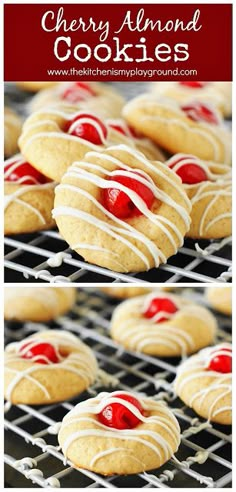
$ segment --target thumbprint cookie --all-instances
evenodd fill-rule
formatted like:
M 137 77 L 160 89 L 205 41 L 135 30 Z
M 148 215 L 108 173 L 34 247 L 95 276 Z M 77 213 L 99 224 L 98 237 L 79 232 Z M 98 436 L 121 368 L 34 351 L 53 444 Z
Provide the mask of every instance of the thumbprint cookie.
M 114 310 L 111 321 L 111 335 L 113 339 L 125 347 L 126 349 L 161 357 L 183 356 L 195 352 L 204 347 L 214 342 L 217 327 L 217 323 L 213 315 L 204 307 L 180 296 L 163 292 L 154 292 L 147 295 L 136 297 L 123 302 Z
M 100 393 L 96 396 L 78 404 L 64 417 L 58 436 L 60 446 L 65 457 L 76 466 L 88 470 L 104 475 L 121 475 L 134 474 L 158 468 L 168 461 L 178 449 L 180 442 L 180 430 L 178 422 L 171 410 L 162 402 L 157 402 L 149 398 L 130 393 L 132 392 L 116 391 L 111 393 Z
M 152 163 L 142 154 L 135 149 L 124 145 L 119 145 L 107 149 L 102 152 L 88 152 L 83 160 L 74 162 L 63 177 L 61 183 L 56 189 L 55 204 L 53 212 L 53 216 L 57 223 L 60 233 L 70 246 L 88 262 L 120 272 L 139 272 L 147 270 L 166 262 L 169 257 L 177 252 L 178 248 L 183 244 L 183 238 L 190 226 L 190 217 L 191 205 L 179 177 L 163 163 L 158 162 Z
M 200 416 L 212 422 L 224 425 L 230 425 L 232 421 L 232 346 L 226 342 L 212 347 L 207 347 L 185 361 L 179 366 L 174 384 L 175 392 L 184 403 L 195 411 Z

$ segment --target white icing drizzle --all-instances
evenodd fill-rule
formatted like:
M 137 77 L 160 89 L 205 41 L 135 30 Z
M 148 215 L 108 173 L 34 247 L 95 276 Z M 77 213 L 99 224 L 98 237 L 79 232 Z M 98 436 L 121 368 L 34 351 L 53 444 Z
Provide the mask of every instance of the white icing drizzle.
M 71 178 L 82 180 L 93 184 L 102 189 L 110 188 L 113 186 L 126 193 L 143 215 L 162 230 L 176 252 L 179 245 L 173 234 L 168 230 L 167 225 L 176 235 L 180 244 L 182 244 L 183 240 L 179 230 L 172 221 L 158 214 L 154 214 L 149 210 L 144 201 L 140 198 L 138 194 L 115 180 L 117 174 L 129 177 L 133 177 L 133 169 L 126 165 L 120 160 L 110 155 L 103 154 L 103 158 L 114 165 L 119 169 L 110 172 L 103 168 L 91 162 L 86 162 L 74 163 L 68 170 L 65 176 Z M 95 226 L 114 238 L 122 242 L 140 258 L 148 270 L 151 266 L 147 256 L 143 253 L 130 241 L 123 236 L 134 237 L 143 243 L 155 261 L 155 266 L 159 266 L 160 261 L 164 263 L 168 260 L 161 250 L 156 246 L 155 242 L 150 240 L 143 234 L 125 221 L 119 219 L 112 214 L 97 200 L 89 193 L 79 187 L 79 185 L 60 184 L 56 189 L 56 193 L 65 189 L 86 197 L 99 210 L 107 217 L 112 220 L 112 223 L 104 220 L 99 219 L 88 213 L 68 206 L 57 206 L 53 211 L 53 217 L 56 218 L 62 215 L 75 217 Z M 140 175 L 135 174 L 135 179 L 149 188 L 157 199 L 167 204 L 175 209 L 185 224 L 188 229 L 190 222 L 187 210 L 176 202 L 164 192 L 157 187 L 146 172 L 138 170 Z M 123 145 L 115 147 L 111 147 L 110 150 L 117 149 L 130 154 L 144 164 L 148 171 L 149 169 L 169 183 L 175 188 L 184 200 L 188 210 L 189 204 L 184 193 L 175 182 L 152 164 L 140 153 Z M 104 176 L 114 176 L 114 181 L 105 179 L 93 173 L 93 170 L 102 172 Z M 100 157 L 98 153 L 87 153 L 87 157 Z M 92 245 L 93 248 L 100 249 L 100 246 Z M 113 225 L 117 223 L 119 227 Z M 71 247 L 76 247 L 77 243 Z
M 21 154 L 18 154 L 4 161 L 4 180 L 8 181 L 7 180 L 7 178 L 19 167 L 26 162 L 24 158 Z M 35 177 L 30 175 L 25 175 L 20 178 L 13 183 L 17 184 L 24 184 L 25 181 L 30 179 L 32 181 L 32 185 L 42 184 L 38 181 L 37 181 Z M 6 168 L 9 166 L 8 170 Z
M 220 83 L 218 82 L 209 82 L 205 85 L 200 87 L 195 87 L 185 86 L 177 82 L 154 82 L 152 87 L 154 92 L 163 95 L 167 97 L 172 97 L 185 102 L 186 103 L 198 101 L 202 102 L 206 101 L 211 104 L 215 107 L 222 108 L 228 112 L 231 108 L 231 99 L 229 91 L 223 89 L 222 84 L 227 84 L 227 82 Z
M 165 163 L 176 172 L 182 167 L 193 163 L 199 166 L 206 173 L 208 180 L 195 184 L 184 184 L 186 191 L 194 190 L 194 193 L 191 199 L 192 206 L 196 204 L 205 198 L 209 197 L 209 201 L 203 212 L 199 223 L 198 234 L 201 236 L 208 231 L 208 229 L 214 225 L 219 221 L 223 219 L 232 217 L 232 211 L 228 212 L 222 212 L 222 204 L 219 208 L 220 212 L 211 219 L 211 208 L 216 205 L 217 201 L 222 197 L 231 197 L 231 184 L 232 174 L 229 166 L 222 164 L 214 164 L 214 173 L 211 169 L 211 163 L 205 162 L 194 156 L 185 154 L 177 154 L 171 158 Z M 176 162 L 180 158 L 181 162 Z M 214 213 L 216 208 L 215 206 Z
M 114 312 L 112 321 L 114 325 L 118 322 L 119 330 L 119 342 L 124 343 L 129 339 L 129 346 L 134 350 L 143 351 L 146 346 L 163 345 L 176 352 L 176 350 L 180 351 L 181 355 L 185 356 L 189 351 L 193 351 L 195 346 L 194 337 L 185 331 L 184 328 L 174 326 L 173 321 L 179 314 L 188 316 L 206 323 L 206 318 L 208 314 L 206 310 L 193 303 L 183 303 L 181 298 L 162 292 L 153 292 L 147 295 L 132 299 L 128 299 L 118 306 Z M 143 316 L 152 300 L 155 298 L 166 298 L 172 300 L 179 310 L 171 314 L 164 311 L 159 312 L 151 318 L 147 318 Z M 124 310 L 129 308 L 130 312 L 129 318 L 121 323 L 120 317 Z M 163 317 L 168 318 L 166 321 L 159 323 L 157 322 Z M 212 326 L 208 329 L 213 330 Z M 172 320 L 172 323 L 167 323 Z
M 99 122 L 97 121 L 92 117 L 93 115 L 91 112 L 89 117 L 89 113 L 86 113 L 86 116 L 81 116 L 79 120 L 74 121 L 71 125 L 68 132 L 70 135 L 75 130 L 78 125 L 78 124 L 83 125 L 83 124 L 87 124 L 93 127 L 96 131 L 101 140 L 101 144 L 106 145 L 106 139 L 104 136 L 104 134 L 101 126 Z M 80 113 L 83 114 L 85 113 Z
M 61 266 L 65 258 L 69 258 L 73 257 L 70 255 L 72 254 L 66 253 L 62 251 L 57 253 L 53 256 L 51 257 L 47 260 L 47 264 L 52 268 L 55 268 Z
M 165 124 L 171 123 L 172 124 L 181 127 L 188 132 L 199 135 L 212 147 L 212 151 L 214 156 L 214 160 L 218 161 L 220 160 L 222 148 L 224 149 L 224 162 L 230 163 L 231 157 L 230 132 L 224 127 L 222 118 L 218 121 L 222 124 L 215 125 L 200 121 L 199 122 L 191 121 L 191 125 L 186 120 L 186 116 L 185 112 L 181 110 L 180 106 L 177 102 L 167 98 L 160 98 L 147 95 L 141 95 L 134 99 L 124 107 L 123 114 L 128 116 L 133 108 L 144 109 L 144 114 L 140 118 L 140 122 L 151 121 L 159 121 Z M 164 109 L 168 108 L 176 115 L 171 118 L 167 117 L 154 115 L 153 109 L 156 105 Z M 149 106 L 152 110 L 150 115 L 147 114 L 146 110 Z
M 70 333 L 62 332 L 59 330 L 46 331 L 27 338 L 20 342 L 16 342 L 9 344 L 6 348 L 5 372 L 13 373 L 13 377 L 7 388 L 6 395 L 7 399 L 11 400 L 12 393 L 21 380 L 28 379 L 33 384 L 40 388 L 46 398 L 50 401 L 50 394 L 45 385 L 41 383 L 31 374 L 38 371 L 60 369 L 68 371 L 77 375 L 80 379 L 84 380 L 86 385 L 90 385 L 94 381 L 97 370 L 97 364 L 92 352 L 89 348 L 78 339 Z M 19 352 L 20 350 L 27 342 L 32 342 L 32 346 L 39 343 L 49 342 L 53 347 L 58 357 L 59 361 L 56 365 L 47 360 L 48 364 L 43 364 L 37 363 L 37 358 L 29 359 L 22 359 Z M 29 366 L 24 369 L 18 369 L 10 367 L 12 363 L 23 360 Z M 59 351 L 62 345 L 64 350 L 68 350 L 68 355 L 65 357 L 60 356 Z M 78 352 L 70 352 L 70 348 L 76 348 Z M 23 352 L 30 348 L 28 347 Z
M 112 393 L 101 393 L 95 397 L 76 405 L 64 418 L 62 422 L 62 430 L 74 424 L 83 422 L 83 429 L 70 433 L 62 445 L 63 452 L 66 458 L 70 445 L 81 438 L 95 436 L 105 438 L 111 438 L 123 441 L 139 442 L 154 452 L 162 463 L 162 453 L 167 461 L 174 453 L 167 437 L 164 438 L 158 431 L 145 429 L 145 425 L 140 429 L 136 428 L 132 429 L 122 430 L 107 427 L 99 422 L 95 417 L 98 414 L 108 405 L 115 403 L 120 403 L 136 416 L 140 420 L 142 424 L 155 424 L 162 427 L 174 441 L 177 449 L 180 441 L 179 436 L 179 428 L 177 420 L 167 407 L 161 402 L 156 402 L 148 398 L 145 398 L 134 395 L 137 398 L 144 409 L 156 413 L 145 418 L 136 407 L 126 400 L 121 400 L 118 396 L 121 391 L 116 391 Z M 126 451 L 127 455 L 133 459 L 138 460 L 131 450 L 123 448 L 118 442 L 116 446 L 105 450 L 94 455 L 90 463 L 90 467 L 100 459 L 108 455 Z M 130 393 L 122 390 L 122 394 L 130 395 Z M 146 465 L 141 462 L 144 469 Z M 91 422 L 92 428 L 88 427 Z
M 202 378 L 212 379 L 211 383 L 195 392 L 192 396 L 188 404 L 192 408 L 196 400 L 200 406 L 200 409 L 205 402 L 208 396 L 215 391 L 220 390 L 220 393 L 214 399 L 208 410 L 208 420 L 210 421 L 212 418 L 221 413 L 232 410 L 232 405 L 222 406 L 218 407 L 221 400 L 223 400 L 226 395 L 231 395 L 232 391 L 232 373 L 222 373 L 211 370 L 205 370 L 207 369 L 212 358 L 217 356 L 226 355 L 232 358 L 232 353 L 226 349 L 230 349 L 233 347 L 228 343 L 223 343 L 213 347 L 208 347 L 202 350 L 196 355 L 191 357 L 179 366 L 174 384 L 174 388 L 177 394 L 181 396 L 181 392 L 186 385 Z
M 34 113 L 34 117 L 36 115 L 40 117 L 40 120 L 35 122 L 33 118 L 33 122 L 29 119 L 26 126 L 23 128 L 23 132 L 19 139 L 19 143 L 23 150 L 24 154 L 27 154 L 27 149 L 37 140 L 42 138 L 45 139 L 62 139 L 75 142 L 79 145 L 86 145 L 89 149 L 97 151 L 101 150 L 106 143 L 100 125 L 93 118 L 83 118 L 84 122 L 91 124 L 99 134 L 102 144 L 98 145 L 92 143 L 82 138 L 64 132 L 59 126 L 57 122 L 53 120 L 54 115 L 66 121 L 73 121 L 78 115 L 84 115 L 85 111 L 77 111 L 73 113 L 68 111 L 63 111 L 59 109 L 47 108 L 47 109 Z M 28 137 L 28 132 L 38 127 L 39 130 Z M 93 112 L 86 111 L 86 115 L 96 116 Z M 50 123 L 50 128 L 47 128 L 47 131 L 41 131 L 40 128 L 44 129 L 45 126 L 49 126 Z M 73 125 L 73 129 L 76 125 L 76 121 Z
M 16 460 L 14 463 L 14 467 L 16 468 L 20 468 L 24 470 L 26 468 L 32 468 L 37 466 L 37 462 L 36 460 L 29 457 L 26 457 L 19 460 Z
M 15 191 L 4 196 L 4 210 L 7 210 L 10 204 L 14 202 L 26 208 L 35 214 L 43 225 L 47 222 L 41 212 L 35 207 L 29 203 L 20 198 L 26 193 L 32 191 L 54 189 L 56 185 L 54 182 L 51 182 L 43 184 L 39 184 L 37 180 L 36 181 L 34 177 L 26 175 L 21 178 L 15 182 L 9 182 L 9 185 L 12 185 L 11 189 Z M 4 176 L 5 180 L 12 172 L 14 170 L 22 164 L 26 160 L 18 153 L 17 155 L 5 161 L 4 165 L 7 166 L 12 162 L 14 164 L 5 172 Z M 24 184 L 25 180 L 29 178 L 32 180 L 33 184 Z
M 60 488 L 60 481 L 55 477 L 50 477 L 46 479 L 46 487 L 55 488 Z

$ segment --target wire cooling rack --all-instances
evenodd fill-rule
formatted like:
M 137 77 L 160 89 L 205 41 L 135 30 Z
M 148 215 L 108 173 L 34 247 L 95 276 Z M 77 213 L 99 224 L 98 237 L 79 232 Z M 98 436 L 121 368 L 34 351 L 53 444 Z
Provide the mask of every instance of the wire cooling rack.
M 227 238 L 218 242 L 204 243 L 205 248 L 198 252 L 193 241 L 187 241 L 177 254 L 169 259 L 167 264 L 141 274 L 126 275 L 115 272 L 84 262 L 82 258 L 68 248 L 68 246 L 56 231 L 45 231 L 36 235 L 12 237 L 5 237 L 5 282 L 30 282 L 35 281 L 60 282 L 64 281 L 73 282 L 84 282 L 88 283 L 120 281 L 118 282 L 126 282 L 214 282 L 217 278 L 217 282 L 228 282 L 232 279 L 231 250 L 231 239 Z M 66 256 L 59 267 L 49 267 L 47 260 L 59 252 L 63 251 Z
M 5 238 L 5 282 L 23 282 L 31 281 L 41 282 L 45 281 L 49 282 L 76 281 L 89 283 L 100 282 L 110 282 L 114 281 L 125 282 L 212 282 L 228 282 L 232 279 L 231 260 L 231 238 L 213 242 L 201 241 L 200 245 L 202 250 L 196 250 L 195 242 L 191 240 L 186 240 L 184 245 L 177 254 L 169 259 L 167 264 L 142 274 L 128 275 L 121 274 L 86 263 L 75 253 L 71 252 L 65 242 L 56 231 L 48 231 L 42 233 Z M 6 102 L 24 116 L 26 112 L 27 104 L 31 96 L 21 91 L 16 89 L 15 85 L 7 83 L 5 87 L 5 96 Z M 111 84 L 128 99 L 133 97 L 147 89 L 147 83 L 138 82 L 130 83 L 121 82 Z M 72 256 L 65 259 L 59 268 L 50 268 L 46 260 L 62 250 Z
M 65 414 L 79 402 L 92 395 L 86 392 L 70 402 L 41 407 L 32 407 L 24 405 L 14 406 L 6 409 L 5 430 L 5 456 L 6 470 L 5 475 L 6 487 L 28 487 L 104 488 L 141 487 L 190 488 L 202 487 L 213 488 L 231 487 L 231 427 L 215 425 L 209 427 L 178 399 L 172 394 L 172 384 L 180 359 L 161 359 L 122 350 L 109 336 L 109 319 L 117 302 L 90 288 L 78 291 L 77 304 L 69 314 L 50 324 L 49 328 L 66 329 L 77 335 L 94 350 L 101 369 L 113 376 L 115 384 L 112 389 L 132 390 L 156 398 L 163 398 L 169 405 L 179 421 L 182 434 L 181 445 L 176 455 L 177 461 L 173 459 L 157 470 L 133 476 L 114 476 L 106 478 L 85 470 L 73 468 L 69 462 L 65 463 L 55 435 L 51 433 L 51 427 L 62 420 Z M 45 329 L 45 325 L 29 323 L 22 325 L 11 323 L 6 325 L 5 333 L 7 342 L 20 340 L 33 332 Z M 218 341 L 231 340 L 231 319 L 217 315 L 219 323 Z M 185 289 L 185 295 L 203 304 L 205 300 L 201 289 Z M 92 388 L 93 393 L 108 390 L 100 380 Z M 198 461 L 199 452 L 207 460 L 202 465 Z

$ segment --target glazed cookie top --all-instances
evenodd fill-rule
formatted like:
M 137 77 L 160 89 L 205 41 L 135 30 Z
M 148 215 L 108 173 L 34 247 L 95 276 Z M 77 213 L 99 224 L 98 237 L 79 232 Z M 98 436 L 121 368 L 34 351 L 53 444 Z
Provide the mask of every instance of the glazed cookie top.
M 36 318 L 40 319 L 40 317 L 45 318 L 52 319 L 69 309 L 75 301 L 76 290 L 71 287 L 36 287 L 32 289 L 31 287 L 5 287 L 4 292 L 4 314 L 6 319 L 29 320 Z
M 176 98 L 180 101 L 190 101 L 194 100 L 207 101 L 221 110 L 225 115 L 229 115 L 232 110 L 232 98 L 231 94 L 232 90 L 232 86 L 231 82 L 203 82 L 194 81 L 190 82 L 154 82 L 151 87 L 154 92 L 162 95 Z
M 21 154 L 17 154 L 12 157 L 4 161 L 4 181 L 10 184 L 19 185 L 40 186 L 46 184 L 55 185 L 54 183 L 28 163 Z
M 112 337 L 116 338 L 122 343 L 127 344 L 134 349 L 141 352 L 150 347 L 158 346 L 163 348 L 163 356 L 167 350 L 169 355 L 178 353 L 184 355 L 187 353 L 195 351 L 199 348 L 198 333 L 196 327 L 194 327 L 194 322 L 201 323 L 201 330 L 203 322 L 208 342 L 209 344 L 209 333 L 211 341 L 215 337 L 217 323 L 213 315 L 205 308 L 191 301 L 176 295 L 163 292 L 155 291 L 147 295 L 129 299 L 121 303 L 114 311 L 111 322 Z
M 43 107 L 54 106 L 58 104 L 73 104 L 75 108 L 78 105 L 87 110 L 92 110 L 97 108 L 102 116 L 110 115 L 119 116 L 125 99 L 115 90 L 110 85 L 94 82 L 79 82 L 64 82 L 57 84 L 57 86 L 52 88 L 46 89 L 38 93 L 30 102 L 30 112 L 37 110 Z
M 45 108 L 44 110 L 33 113 L 26 121 L 23 127 L 23 131 L 19 140 L 19 144 L 23 155 L 36 167 L 52 179 L 59 181 L 70 164 L 77 158 L 82 158 L 89 151 L 95 151 L 99 152 L 111 145 L 124 144 L 135 148 L 136 140 L 123 132 L 113 128 L 111 124 L 108 126 L 105 120 L 92 111 L 79 109 L 75 110 L 74 106 L 67 105 L 54 108 Z
M 86 225 L 88 234 L 90 228 L 94 227 L 103 232 L 107 237 L 122 243 L 146 264 L 146 269 L 150 269 L 150 254 L 156 266 L 167 260 L 165 253 L 157 246 L 154 236 L 155 230 L 149 238 L 149 231 L 157 226 L 170 244 L 175 253 L 183 240 L 183 231 L 188 230 L 190 223 L 189 213 L 192 207 L 182 187 L 180 178 L 163 164 L 159 162 L 152 163 L 141 153 L 124 145 L 109 147 L 105 152 L 88 152 L 83 161 L 74 163 L 63 177 L 62 182 L 56 189 L 55 207 L 53 211 L 53 216 L 56 220 L 62 216 L 68 216 L 82 219 Z M 61 205 L 59 195 L 65 191 L 82 198 L 79 203 L 71 201 L 71 205 Z M 91 236 L 91 243 L 85 244 L 81 243 L 75 232 L 71 249 L 77 249 L 85 246 L 95 250 L 99 249 Z M 144 250 L 136 246 L 138 240 L 144 246 Z M 104 248 L 104 252 L 112 253 Z M 147 229 L 146 233 L 142 232 Z
M 18 149 L 18 144 L 17 142 L 21 132 L 22 126 L 22 120 L 20 116 L 16 112 L 10 108 L 5 106 L 4 109 L 4 157 L 8 157 L 14 154 Z
M 166 123 L 172 123 L 180 127 L 187 129 L 193 134 L 200 135 L 213 147 L 214 159 L 218 162 L 221 155 L 221 149 L 224 148 L 224 161 L 227 165 L 231 163 L 231 133 L 224 124 L 224 121 L 218 111 L 207 102 L 193 101 L 186 104 L 181 104 L 174 100 L 163 96 L 159 96 L 151 94 L 143 94 L 128 102 L 123 109 L 123 116 L 129 120 L 129 115 L 137 110 L 141 113 L 141 123 L 145 124 L 145 121 L 158 121 Z
M 176 393 L 181 396 L 181 392 L 185 388 L 187 384 L 194 384 L 196 380 L 198 383 L 198 388 L 193 394 L 189 404 L 192 406 L 195 400 L 204 399 L 209 395 L 215 391 L 216 395 L 209 410 L 208 416 L 209 420 L 224 411 L 231 410 L 232 406 L 222 407 L 215 409 L 218 402 L 222 397 L 222 392 L 224 396 L 231 394 L 232 388 L 232 346 L 228 343 L 223 343 L 212 347 L 208 347 L 202 350 L 197 354 L 189 358 L 179 366 L 174 386 Z
M 185 154 L 176 154 L 167 161 L 166 163 L 181 179 L 193 206 L 197 204 L 202 200 L 208 199 L 208 202 L 203 210 L 199 226 L 199 234 L 201 235 L 211 227 L 221 220 L 224 219 L 230 219 L 232 216 L 232 210 L 222 210 L 221 206 L 217 214 L 215 205 L 218 199 L 223 198 L 231 199 L 232 193 L 232 175 L 231 168 L 226 165 L 207 161 L 203 161 L 194 156 Z M 212 218 L 210 214 L 211 210 L 214 206 L 214 217 Z M 206 220 L 208 216 L 211 220 Z
M 47 394 L 47 390 L 42 381 L 37 381 L 37 375 L 39 371 L 47 371 L 48 378 L 50 371 L 55 370 L 63 370 L 75 373 L 81 378 L 85 380 L 86 384 L 92 382 L 97 371 L 97 365 L 96 360 L 90 348 L 83 343 L 75 336 L 69 332 L 58 330 L 47 330 L 35 334 L 19 342 L 15 342 L 8 345 L 5 350 L 5 370 L 12 372 L 14 376 L 8 386 L 6 395 L 7 399 L 11 399 L 11 395 L 18 383 L 25 378 L 40 388 L 44 392 L 46 397 L 51 397 Z M 36 373 L 34 378 L 34 372 Z
M 165 461 L 169 459 L 178 448 L 180 441 L 180 430 L 178 422 L 175 417 L 165 404 L 161 402 L 156 402 L 149 398 L 123 391 L 117 391 L 110 393 L 100 393 L 94 398 L 89 399 L 76 405 L 63 419 L 61 429 L 59 433 L 59 441 L 62 446 L 63 453 L 67 455 L 69 448 L 80 438 L 96 438 L 100 437 L 106 441 L 103 449 L 91 457 L 91 466 L 98 460 L 104 456 L 114 455 L 119 451 L 132 453 L 133 458 L 141 461 L 142 458 L 133 455 L 136 446 L 140 443 L 144 445 L 147 450 L 152 450 L 157 456 L 161 463 L 163 462 L 162 456 L 164 455 Z M 64 432 L 67 427 L 66 438 L 63 438 Z

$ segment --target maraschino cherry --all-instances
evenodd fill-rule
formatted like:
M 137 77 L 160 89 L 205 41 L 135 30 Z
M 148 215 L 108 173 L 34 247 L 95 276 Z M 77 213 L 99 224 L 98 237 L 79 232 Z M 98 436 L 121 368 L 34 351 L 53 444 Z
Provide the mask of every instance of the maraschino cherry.
M 103 194 L 103 199 L 104 205 L 110 213 L 121 219 L 136 217 L 142 215 L 142 213 L 136 206 L 132 201 L 128 195 L 117 187 L 110 188 L 104 189 Z M 129 177 L 122 174 L 109 177 L 109 180 L 111 180 L 121 184 L 133 191 L 137 193 L 141 199 L 145 202 L 146 206 L 150 209 L 154 201 L 154 195 L 150 188 L 142 183 L 136 179 L 136 175 L 142 176 L 142 174 L 132 170 L 133 178 Z
M 232 351 L 230 348 L 226 348 L 222 347 L 213 352 L 212 353 L 212 357 L 208 365 L 207 369 L 213 371 L 223 373 L 231 373 L 232 371 Z M 229 352 L 231 354 L 227 355 L 225 352 Z M 220 353 L 220 352 L 224 352 L 224 353 Z M 215 351 L 215 356 L 214 354 Z
M 140 138 L 140 137 L 135 130 L 128 125 L 127 125 L 125 121 L 120 121 L 119 119 L 117 120 L 112 120 L 107 122 L 107 123 L 109 127 L 114 129 L 119 132 L 128 137 L 136 138 Z
M 141 421 L 127 408 L 122 404 L 122 399 L 130 403 L 136 407 L 143 416 L 144 411 L 140 403 L 136 398 L 131 395 L 123 394 L 115 394 L 114 397 L 120 399 L 120 403 L 111 403 L 104 407 L 102 411 L 98 414 L 98 418 L 102 424 L 106 425 L 106 426 L 122 430 L 123 429 L 131 429 L 137 426 Z
M 170 168 L 172 168 L 183 161 L 187 159 L 189 160 L 191 159 L 193 162 L 184 164 L 174 171 L 176 172 L 176 173 L 181 179 L 184 184 L 197 184 L 201 182 L 209 180 L 208 179 L 208 177 L 204 169 L 200 166 L 194 162 L 194 157 L 189 159 L 189 156 L 182 156 L 173 161 L 175 162 L 171 164 Z
M 153 298 L 152 298 L 145 312 L 143 313 L 146 318 L 152 318 L 156 316 L 159 312 L 171 314 L 177 313 L 178 309 L 174 302 L 169 298 L 161 298 L 155 297 Z M 165 321 L 166 321 L 170 318 L 164 314 L 155 322 L 159 323 Z
M 200 102 L 195 101 L 191 103 L 187 104 L 181 106 L 182 111 L 184 111 L 188 118 L 189 118 L 194 121 L 201 121 L 210 124 L 218 125 L 219 121 L 218 117 L 212 109 L 211 109 L 206 105 Z
M 47 342 L 41 342 L 33 344 L 33 340 L 21 346 L 19 353 L 23 359 L 33 359 L 34 357 L 34 362 L 40 363 L 41 364 L 58 363 L 59 361 L 57 354 L 53 345 Z M 27 346 L 29 347 L 27 351 Z
M 16 161 L 12 161 L 4 167 L 4 173 L 5 175 L 4 180 L 6 181 L 18 183 L 27 185 L 44 184 L 50 181 L 47 177 L 42 174 L 27 162 L 23 162 L 16 167 L 13 165 L 17 163 L 17 159 Z M 12 168 L 12 172 L 8 174 L 6 173 Z
M 65 89 L 65 91 L 61 94 L 61 98 L 69 102 L 73 103 L 77 103 L 81 101 L 85 100 L 89 97 L 94 97 L 97 95 L 96 94 L 89 84 L 85 82 L 75 82 Z
M 73 120 L 70 120 L 66 125 L 63 131 L 67 131 L 70 134 L 90 142 L 96 145 L 102 145 L 107 137 L 107 128 L 105 124 L 97 117 L 92 114 L 86 113 L 78 113 Z
M 207 82 L 193 81 L 189 81 L 191 82 L 179 82 L 180 86 L 181 85 L 195 89 L 202 88 L 208 84 Z

